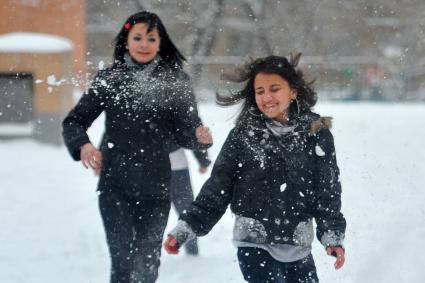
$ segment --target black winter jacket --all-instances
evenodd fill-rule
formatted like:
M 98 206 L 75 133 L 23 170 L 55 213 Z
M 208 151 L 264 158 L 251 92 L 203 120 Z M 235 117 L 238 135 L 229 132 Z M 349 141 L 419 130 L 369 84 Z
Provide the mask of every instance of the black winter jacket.
M 295 129 L 282 137 L 275 137 L 266 126 L 264 118 L 255 117 L 241 123 L 231 130 L 212 169 L 211 177 L 205 183 L 191 208 L 180 218 L 187 223 L 197 235 L 203 235 L 209 232 L 223 214 L 229 203 L 236 218 L 234 233 L 234 240 L 264 244 L 273 244 L 273 243 L 309 246 L 314 238 L 312 218 L 315 218 L 317 225 L 317 236 L 324 246 L 342 245 L 346 223 L 341 211 L 341 188 L 332 134 L 326 127 L 325 120 L 316 114 L 308 113 L 291 122 Z
M 194 150 L 193 153 L 200 166 L 204 167 L 208 167 L 211 163 L 211 161 L 208 155 L 208 151 L 206 150 Z
M 181 70 L 173 70 L 164 64 L 159 63 L 150 75 L 142 78 L 137 76 L 136 68 L 127 65 L 115 66 L 99 72 L 90 88 L 63 121 L 63 135 L 65 143 L 74 160 L 80 160 L 80 147 L 90 141 L 86 132 L 94 120 L 104 111 L 105 115 L 105 130 L 100 147 L 103 157 L 103 163 L 98 187 L 99 191 L 112 190 L 118 190 L 124 193 L 135 196 L 168 197 L 168 187 L 170 175 L 169 153 L 180 147 L 192 149 L 204 149 L 208 146 L 197 143 L 195 135 L 195 129 L 202 124 L 198 115 L 196 103 L 188 76 Z

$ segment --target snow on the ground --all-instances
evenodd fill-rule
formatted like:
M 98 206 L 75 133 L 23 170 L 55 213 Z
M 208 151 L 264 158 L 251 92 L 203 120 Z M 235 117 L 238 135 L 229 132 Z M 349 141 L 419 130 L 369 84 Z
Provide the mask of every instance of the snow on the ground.
M 423 283 L 424 277 L 425 248 L 421 240 L 425 237 L 425 151 L 423 147 L 425 136 L 422 123 L 425 119 L 425 105 L 402 104 L 342 103 L 319 104 L 316 109 L 320 114 L 334 117 L 334 134 L 343 187 L 343 210 L 348 222 L 346 241 L 346 264 L 339 272 L 333 269 L 333 258 L 325 255 L 323 248 L 315 241 L 313 251 L 321 282 L 401 283 Z M 109 272 L 109 259 L 103 229 L 97 207 L 96 178 L 80 164 L 72 161 L 64 147 L 53 147 L 30 140 L 0 140 L 0 282 L 14 283 L 27 282 L 41 283 L 56 282 L 108 282 Z M 193 257 L 185 255 L 171 256 L 163 253 L 158 283 L 233 282 L 243 282 L 236 260 L 236 250 L 231 243 L 233 216 L 227 212 L 210 234 L 200 239 L 200 257 Z M 237 108 L 221 108 L 211 104 L 204 104 L 199 106 L 204 122 L 212 128 L 215 144 L 209 152 L 214 159 L 230 129 Z M 207 176 L 197 174 L 197 164 L 189 152 L 193 186 L 197 192 Z M 90 132 L 94 141 L 98 141 L 102 126 L 98 121 Z M 172 212 L 167 232 L 176 222 L 176 216 Z

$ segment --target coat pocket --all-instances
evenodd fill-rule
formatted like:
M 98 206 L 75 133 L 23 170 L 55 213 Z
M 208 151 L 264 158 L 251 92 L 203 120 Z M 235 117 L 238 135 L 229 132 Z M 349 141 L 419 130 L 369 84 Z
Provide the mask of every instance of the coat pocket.
M 266 243 L 267 237 L 267 233 L 265 228 L 263 224 L 259 221 L 255 219 L 241 216 L 237 215 L 235 221 L 233 232 L 233 236 L 234 240 L 244 242 L 248 242 L 253 243 L 262 244 Z

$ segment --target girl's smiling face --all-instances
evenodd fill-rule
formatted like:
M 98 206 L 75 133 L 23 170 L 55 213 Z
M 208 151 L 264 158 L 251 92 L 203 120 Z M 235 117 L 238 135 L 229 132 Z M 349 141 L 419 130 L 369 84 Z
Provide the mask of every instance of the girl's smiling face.
M 290 87 L 287 81 L 278 74 L 258 73 L 255 78 L 254 82 L 255 98 L 256 103 L 260 111 L 269 118 L 284 123 L 288 122 L 289 112 L 289 107 L 292 100 L 296 99 L 296 91 Z
M 148 25 L 144 23 L 139 23 L 132 26 L 130 30 L 128 35 L 127 44 L 129 53 L 133 60 L 139 63 L 146 63 L 151 61 L 155 58 L 159 51 L 160 43 L 160 39 L 158 30 L 155 26 L 149 33 L 148 30 Z

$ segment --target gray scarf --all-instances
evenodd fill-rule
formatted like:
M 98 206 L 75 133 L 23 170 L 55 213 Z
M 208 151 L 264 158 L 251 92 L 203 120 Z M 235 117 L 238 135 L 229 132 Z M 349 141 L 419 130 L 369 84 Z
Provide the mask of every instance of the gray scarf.
M 290 133 L 295 129 L 295 126 L 290 126 L 282 124 L 280 122 L 273 120 L 266 120 L 265 123 L 267 128 L 271 131 L 274 136 L 281 137 Z
M 161 58 L 158 54 L 153 60 L 149 62 L 144 64 L 142 63 L 138 63 L 133 60 L 128 52 L 123 56 L 128 67 L 134 69 L 134 78 L 139 81 L 144 81 L 150 76 L 153 71 L 159 64 L 161 60 Z

